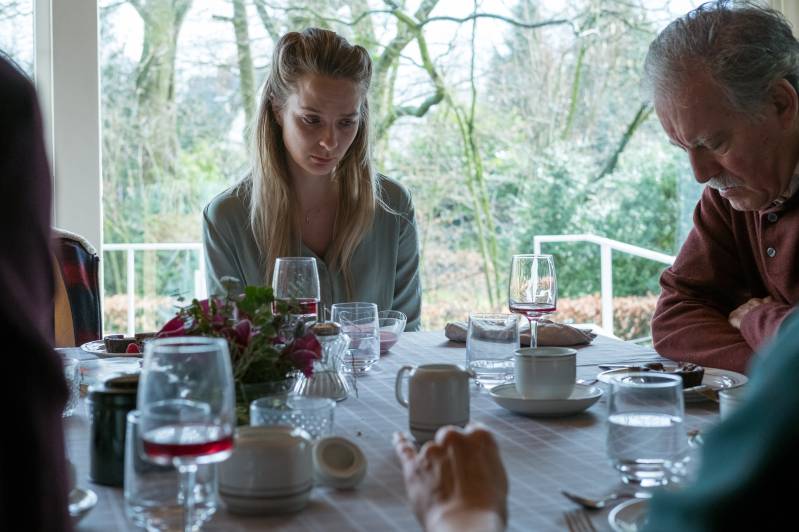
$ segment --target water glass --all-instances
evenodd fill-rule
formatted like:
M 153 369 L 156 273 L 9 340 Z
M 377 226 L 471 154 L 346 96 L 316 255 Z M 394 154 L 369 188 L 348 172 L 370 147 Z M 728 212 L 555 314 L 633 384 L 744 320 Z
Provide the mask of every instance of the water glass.
M 689 448 L 684 422 L 684 407 L 681 377 L 674 375 L 642 373 L 634 373 L 612 380 L 609 401 L 607 448 L 608 455 L 614 467 L 620 472 L 623 483 L 646 489 L 669 484 L 669 471 L 689 459 Z
M 174 466 L 162 466 L 154 464 L 145 459 L 140 430 L 140 418 L 139 411 L 135 410 L 128 413 L 125 453 L 124 496 L 126 514 L 134 525 L 149 530 L 177 530 L 183 527 L 183 505 L 179 472 Z M 194 497 L 195 503 L 191 528 L 198 528 L 212 517 L 218 506 L 216 465 L 198 465 L 194 488 Z
M 64 372 L 68 390 L 68 397 L 62 415 L 66 417 L 74 415 L 79 402 L 80 390 L 80 373 L 79 368 L 80 362 L 78 359 L 69 357 L 62 357 Z
M 466 366 L 475 373 L 475 379 L 478 384 L 488 388 L 501 384 L 512 381 L 514 374 L 514 353 L 520 346 L 519 316 L 515 314 L 494 314 L 472 313 L 469 317 L 467 336 L 466 359 Z
M 350 302 L 332 304 L 331 317 L 332 321 L 339 323 L 343 333 L 350 337 L 349 348 L 342 365 L 344 371 L 360 374 L 367 373 L 380 357 L 380 332 L 377 304 L 361 302 Z
M 334 419 L 335 401 L 327 398 L 295 395 L 277 395 L 265 397 L 252 402 L 250 406 L 250 426 L 260 426 L 281 425 L 304 429 L 309 435 L 313 441 L 332 434 Z

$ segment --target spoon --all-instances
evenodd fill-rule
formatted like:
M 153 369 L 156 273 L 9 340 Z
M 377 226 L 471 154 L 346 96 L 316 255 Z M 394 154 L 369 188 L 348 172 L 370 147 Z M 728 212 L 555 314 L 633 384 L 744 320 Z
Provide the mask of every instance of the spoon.
M 570 492 L 563 490 L 560 492 L 568 499 L 585 508 L 590 510 L 601 509 L 607 506 L 611 502 L 620 499 L 636 497 L 632 494 L 616 493 L 612 493 L 607 496 L 600 499 L 594 499 L 580 496 Z

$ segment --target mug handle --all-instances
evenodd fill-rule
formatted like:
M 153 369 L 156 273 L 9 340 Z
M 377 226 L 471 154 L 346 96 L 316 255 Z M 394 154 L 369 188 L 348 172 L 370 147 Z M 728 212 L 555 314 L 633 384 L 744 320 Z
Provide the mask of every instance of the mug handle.
M 402 382 L 404 373 L 409 372 L 414 368 L 411 366 L 404 366 L 400 368 L 397 374 L 395 384 L 395 395 L 397 400 L 402 407 L 408 408 L 409 406 L 407 399 L 403 396 L 402 389 Z

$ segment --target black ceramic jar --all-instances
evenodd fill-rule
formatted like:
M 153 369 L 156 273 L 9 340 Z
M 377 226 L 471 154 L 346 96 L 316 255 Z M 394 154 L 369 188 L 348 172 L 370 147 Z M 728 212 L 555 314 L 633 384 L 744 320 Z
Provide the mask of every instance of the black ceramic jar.
M 136 408 L 138 379 L 137 375 L 112 378 L 98 385 L 88 387 L 88 405 L 90 424 L 90 479 L 96 483 L 113 486 L 123 486 L 126 425 L 127 413 Z

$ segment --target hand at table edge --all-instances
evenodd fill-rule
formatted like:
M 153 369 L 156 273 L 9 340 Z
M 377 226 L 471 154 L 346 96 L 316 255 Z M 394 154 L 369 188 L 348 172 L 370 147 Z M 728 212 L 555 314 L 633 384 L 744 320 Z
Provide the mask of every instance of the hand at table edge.
M 507 497 L 508 487 L 507 476 L 494 439 L 490 432 L 482 427 L 470 424 L 464 429 L 450 426 L 439 429 L 434 440 L 424 444 L 418 452 L 412 443 L 401 433 L 394 433 L 394 447 L 402 466 L 407 495 L 413 510 L 425 530 L 435 532 L 504 531 L 507 521 Z

